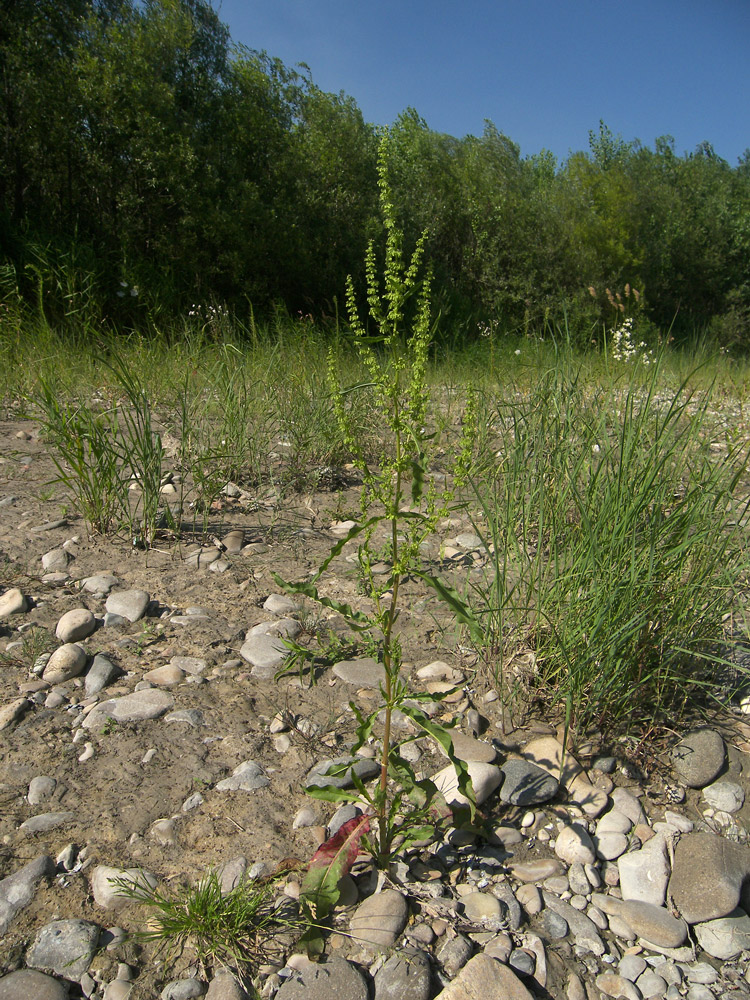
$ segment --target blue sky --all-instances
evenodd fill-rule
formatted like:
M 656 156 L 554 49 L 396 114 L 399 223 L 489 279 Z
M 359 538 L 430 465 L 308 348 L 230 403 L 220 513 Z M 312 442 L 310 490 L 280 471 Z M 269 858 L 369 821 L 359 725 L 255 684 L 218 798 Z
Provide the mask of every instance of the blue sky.
M 706 139 L 733 167 L 750 142 L 750 0 L 438 0 L 213 0 L 223 21 L 229 25 L 234 41 L 279 57 L 288 66 L 306 62 L 318 87 L 354 97 L 368 122 L 389 125 L 404 108 L 413 106 L 432 129 L 454 135 L 481 134 L 485 118 L 520 145 L 524 157 L 548 147 L 563 161 L 570 152 L 588 148 L 588 134 L 602 118 L 613 132 L 653 147 L 655 137 L 671 133 L 679 155 Z

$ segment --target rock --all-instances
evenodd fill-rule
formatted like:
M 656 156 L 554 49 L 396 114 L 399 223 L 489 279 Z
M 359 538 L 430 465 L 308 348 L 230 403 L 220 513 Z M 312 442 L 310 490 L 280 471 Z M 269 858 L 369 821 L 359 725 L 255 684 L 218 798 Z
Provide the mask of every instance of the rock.
M 206 671 L 208 664 L 206 660 L 202 658 L 191 656 L 174 656 L 169 661 L 170 665 L 177 668 L 187 674 L 195 676 L 201 676 Z
M 472 923 L 481 925 L 483 929 L 498 931 L 503 923 L 503 912 L 499 899 L 490 893 L 475 891 L 464 895 L 461 900 L 466 918 Z
M 26 835 L 48 832 L 73 822 L 79 817 L 77 813 L 70 811 L 54 812 L 40 814 L 30 818 L 25 821 L 20 825 L 19 830 Z
M 56 779 L 46 776 L 41 775 L 33 778 L 29 784 L 27 796 L 29 804 L 33 805 L 37 805 L 52 795 L 57 785 Z
M 158 718 L 174 706 L 174 698 L 166 692 L 158 689 L 148 688 L 117 698 L 100 703 L 87 715 L 82 724 L 84 729 L 94 729 L 102 727 L 109 717 L 119 723 L 145 721 Z
M 437 955 L 438 961 L 449 978 L 454 978 L 462 967 L 467 963 L 472 953 L 473 947 L 471 941 L 458 932 L 455 937 L 448 938 L 440 948 Z
M 96 629 L 96 620 L 93 614 L 86 608 L 72 610 L 62 615 L 57 624 L 55 636 L 63 643 L 75 643 L 90 636 Z
M 649 969 L 644 972 L 636 981 L 636 985 L 640 991 L 641 995 L 647 1000 L 653 997 L 664 997 L 667 987 L 666 981 L 654 971 Z
M 53 652 L 42 674 L 42 678 L 51 685 L 59 684 L 79 675 L 84 671 L 87 661 L 86 651 L 79 645 L 75 643 L 66 643 Z
M 543 911 L 541 919 L 541 924 L 547 937 L 554 940 L 558 940 L 566 937 L 569 931 L 568 923 L 563 916 L 548 908 Z
M 240 649 L 240 655 L 253 666 L 252 675 L 262 679 L 271 680 L 291 653 L 289 647 L 282 641 L 281 637 L 257 633 L 248 636 Z
M 620 809 L 612 808 L 598 819 L 596 826 L 596 836 L 599 837 L 605 834 L 610 833 L 628 834 L 633 826 L 633 821 L 624 813 Z
M 293 614 L 299 610 L 299 604 L 290 597 L 286 595 L 271 594 L 266 600 L 263 605 L 264 610 L 268 611 L 269 613 L 284 616 Z
M 502 781 L 502 775 L 499 767 L 487 763 L 471 761 L 467 765 L 477 805 L 482 804 L 492 793 Z M 468 799 L 459 790 L 457 775 L 454 766 L 450 765 L 432 776 L 432 780 L 449 805 L 468 805 Z
M 383 665 L 372 658 L 367 657 L 351 660 L 340 661 L 333 666 L 333 674 L 346 683 L 357 687 L 378 690 L 380 686 L 385 684 L 385 670 Z
M 150 603 L 150 596 L 148 592 L 138 589 L 120 591 L 110 594 L 106 602 L 105 607 L 107 612 L 121 616 L 131 622 L 137 621 L 143 617 Z
M 105 654 L 97 653 L 94 657 L 92 664 L 86 674 L 84 682 L 84 689 L 87 696 L 91 696 L 97 694 L 122 672 Z
M 596 987 L 604 994 L 609 997 L 617 998 L 622 997 L 626 1000 L 642 1000 L 641 994 L 634 984 L 623 977 L 612 973 L 604 973 L 596 976 L 595 981 Z
M 675 850 L 674 865 L 668 888 L 668 895 L 689 925 L 728 916 L 737 906 L 743 881 L 750 873 L 750 848 L 729 841 L 712 833 L 691 833 L 682 837 Z
M 560 875 L 564 869 L 558 860 L 551 858 L 540 858 L 525 862 L 511 863 L 508 867 L 515 878 L 523 882 L 534 883 L 542 881 L 548 878 Z
M 391 956 L 374 976 L 374 1000 L 428 1000 L 431 996 L 431 969 L 428 955 L 423 951 L 412 949 L 407 949 Z
M 618 974 L 634 983 L 638 977 L 647 969 L 647 964 L 645 960 L 641 955 L 631 954 L 625 954 L 617 965 Z
M 737 957 L 742 951 L 750 950 L 750 918 L 743 909 L 737 908 L 724 917 L 694 924 L 692 929 L 701 948 L 708 954 L 715 958 L 722 960 L 728 960 Z
M 596 846 L 596 852 L 598 856 L 606 861 L 614 861 L 627 851 L 628 847 L 628 838 L 622 833 L 602 833 L 594 836 L 594 843 Z
M 709 806 L 716 810 L 731 814 L 740 810 L 745 800 L 745 793 L 741 786 L 735 782 L 720 780 L 704 787 L 701 794 Z
M 392 946 L 405 927 L 408 914 L 408 906 L 405 898 L 399 891 L 387 889 L 365 898 L 357 907 L 350 920 L 350 934 L 354 941 L 371 948 L 388 948 Z
M 249 760 L 242 763 L 235 768 L 231 777 L 219 781 L 215 787 L 220 791 L 253 791 L 266 786 L 270 784 L 270 780 L 257 762 Z
M 23 697 L 14 700 L 3 707 L 0 711 L 0 731 L 3 731 L 24 716 L 27 711 L 31 708 L 33 703 L 28 699 Z
M 490 744 L 484 741 L 476 739 L 457 730 L 448 730 L 452 741 L 453 755 L 464 762 L 475 761 L 491 763 L 496 759 L 497 754 L 495 748 Z M 442 745 L 437 743 L 439 751 L 445 755 Z
M 485 1000 L 489 997 L 497 997 L 503 1000 L 533 1000 L 532 994 L 528 991 L 519 978 L 506 966 L 481 952 L 463 966 L 457 977 L 437 995 L 436 1000 Z
M 341 958 L 333 957 L 324 963 L 312 965 L 297 971 L 281 985 L 274 1000 L 332 1000 L 337 997 L 341 1000 L 368 1000 L 369 992 L 367 984 L 362 974 L 357 967 Z
M 514 948 L 509 956 L 508 963 L 511 967 L 525 976 L 533 976 L 536 964 L 534 956 L 524 949 L 520 948 Z
M 594 862 L 596 855 L 593 843 L 587 831 L 581 824 L 574 823 L 564 827 L 558 834 L 555 843 L 555 854 L 568 864 L 578 863 L 583 864 L 589 864 Z
M 46 855 L 41 855 L 13 873 L 0 881 L 0 935 L 4 935 L 18 912 L 29 904 L 32 900 L 37 887 L 42 878 L 54 875 L 56 870 L 55 863 L 52 858 Z
M 605 948 L 596 926 L 590 918 L 567 903 L 547 891 L 543 891 L 542 895 L 545 905 L 564 918 L 567 922 L 576 945 L 585 950 L 590 951 L 595 955 L 599 956 L 604 954 Z
M 172 981 L 164 988 L 160 994 L 160 1000 L 195 1000 L 204 996 L 207 989 L 207 985 L 198 979 L 190 978 Z
M 557 779 L 535 764 L 525 760 L 508 760 L 501 767 L 503 781 L 500 796 L 502 802 L 524 807 L 547 802 L 557 794 L 559 787 Z
M 202 712 L 197 709 L 182 709 L 167 714 L 164 718 L 165 723 L 181 723 L 186 724 L 194 728 L 199 728 L 204 725 L 204 718 Z
M 690 788 L 703 788 L 715 779 L 724 765 L 726 750 L 724 742 L 720 734 L 712 729 L 700 729 L 689 733 L 672 749 L 672 759 L 673 767 L 680 780 Z
M 232 529 L 223 537 L 222 542 L 227 553 L 231 555 L 236 555 L 240 553 L 243 547 L 245 535 L 243 529 Z
M 85 578 L 82 582 L 82 589 L 88 593 L 99 595 L 108 595 L 112 588 L 119 585 L 120 581 L 117 577 L 110 574 L 102 573 Z
M 670 873 L 666 841 L 663 834 L 657 834 L 640 849 L 620 857 L 618 861 L 622 898 L 628 900 L 638 900 L 660 906 L 664 903 Z
M 3 593 L 0 597 L 0 619 L 6 618 L 14 614 L 24 613 L 28 610 L 29 604 L 28 600 L 18 588 L 11 588 Z
M 324 760 L 315 765 L 308 774 L 305 780 L 306 787 L 323 787 L 330 786 L 341 789 L 353 786 L 352 773 L 356 774 L 364 783 L 380 773 L 380 764 L 372 759 L 348 756 L 343 756 L 337 758 Z M 329 769 L 336 770 L 333 775 L 325 775 Z
M 123 894 L 122 887 L 116 884 L 117 881 L 137 887 L 152 889 L 157 885 L 157 878 L 152 873 L 145 870 L 136 868 L 125 869 L 100 865 L 93 869 L 91 880 L 91 887 L 95 902 L 103 908 L 117 911 L 133 902 L 128 896 Z
M 96 951 L 100 932 L 100 927 L 92 922 L 78 919 L 53 920 L 40 929 L 27 955 L 27 965 L 33 968 L 53 972 L 57 975 L 68 979 L 77 980 L 87 971 Z
M 615 809 L 629 819 L 634 826 L 640 824 L 648 825 L 648 821 L 638 798 L 624 787 L 616 787 L 611 794 L 611 800 Z
M 143 676 L 143 680 L 158 687 L 169 687 L 174 686 L 182 682 L 185 677 L 185 673 L 180 669 L 171 663 L 168 663 L 148 671 Z
M 61 572 L 67 570 L 68 564 L 72 561 L 73 556 L 61 547 L 49 551 L 41 556 L 42 566 L 46 572 Z
M 541 893 L 537 886 L 531 883 L 527 883 L 520 886 L 516 891 L 517 900 L 530 917 L 542 912 L 542 900 Z
M 663 949 L 679 948 L 687 936 L 687 926 L 684 920 L 674 917 L 666 908 L 635 900 L 627 901 L 603 894 L 593 894 L 592 903 L 604 912 L 625 922 L 634 934 Z
M 223 969 L 218 971 L 212 980 L 205 995 L 206 1000 L 250 1000 L 250 995 L 242 987 L 233 974 Z
M 37 971 L 28 969 L 21 969 L 0 978 L 0 1000 L 67 1000 L 68 994 L 68 984 Z

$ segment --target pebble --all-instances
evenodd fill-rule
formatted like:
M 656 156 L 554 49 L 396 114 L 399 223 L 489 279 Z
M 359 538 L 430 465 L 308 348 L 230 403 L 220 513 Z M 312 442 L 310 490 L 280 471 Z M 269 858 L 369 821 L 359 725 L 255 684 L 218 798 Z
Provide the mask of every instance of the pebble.
M 522 882 L 531 883 L 536 883 L 558 875 L 563 871 L 562 866 L 558 860 L 551 858 L 540 858 L 525 862 L 510 863 L 508 867 L 515 878 Z
M 270 613 L 282 616 L 292 615 L 299 610 L 299 604 L 289 596 L 285 595 L 272 594 L 264 601 L 263 608 Z
M 740 810 L 745 800 L 745 794 L 741 786 L 734 782 L 724 780 L 720 780 L 704 787 L 701 794 L 711 808 L 732 814 Z
M 47 572 L 61 572 L 66 571 L 69 564 L 72 560 L 73 556 L 61 547 L 52 550 L 42 555 L 41 559 L 43 568 Z
M 190 978 L 171 981 L 160 993 L 160 1000 L 195 1000 L 204 996 L 207 989 L 207 985 L 198 979 Z
M 541 912 L 542 908 L 542 898 L 541 893 L 538 887 L 532 883 L 527 883 L 520 886 L 516 891 L 516 899 L 531 917 Z
M 603 973 L 595 977 L 595 985 L 601 992 L 607 996 L 615 998 L 624 998 L 624 1000 L 642 1000 L 641 994 L 634 984 L 622 976 L 611 973 Z
M 17 914 L 30 903 L 40 882 L 45 877 L 55 875 L 55 864 L 52 858 L 47 855 L 41 855 L 0 881 L 0 935 L 4 935 Z
M 305 787 L 323 787 L 330 786 L 341 789 L 354 786 L 352 774 L 356 774 L 364 783 L 380 773 L 380 766 L 377 761 L 359 757 L 343 756 L 337 758 L 324 760 L 315 765 L 308 774 L 305 780 Z M 325 773 L 330 769 L 335 769 L 335 774 L 329 775 Z
M 270 780 L 258 763 L 251 760 L 242 763 L 235 768 L 231 777 L 219 781 L 215 787 L 219 791 L 253 791 L 270 785 Z
M 128 869 L 99 865 L 93 869 L 91 877 L 91 887 L 95 902 L 103 908 L 117 911 L 130 904 L 131 900 L 123 894 L 121 888 L 115 884 L 116 879 L 134 886 L 145 886 L 153 889 L 157 884 L 157 877 L 148 871 L 137 867 Z
M 133 622 L 140 620 L 145 614 L 150 602 L 150 594 L 142 589 L 130 589 L 132 590 L 118 591 L 110 594 L 106 601 L 105 608 L 108 613 L 114 614 Z
M 557 779 L 542 768 L 526 760 L 507 760 L 500 769 L 503 776 L 500 798 L 502 802 L 523 807 L 537 805 L 547 802 L 557 794 L 559 787 Z
M 453 937 L 447 939 L 438 952 L 437 958 L 448 977 L 452 979 L 457 975 L 459 971 L 468 961 L 471 956 L 473 949 L 471 941 L 460 933 Z
M 641 955 L 631 954 L 627 954 L 622 957 L 619 962 L 617 968 L 619 974 L 630 981 L 635 982 L 640 975 L 646 970 L 647 964 L 645 960 Z
M 467 766 L 477 805 L 481 804 L 488 799 L 502 781 L 501 769 L 495 765 L 478 761 L 469 761 Z M 449 805 L 468 805 L 470 800 L 459 790 L 458 778 L 454 766 L 450 765 L 431 776 L 432 781 Z
M 547 936 L 553 939 L 561 939 L 567 936 L 569 929 L 568 924 L 564 917 L 560 914 L 548 908 L 543 911 L 541 921 L 542 926 Z
M 594 845 L 588 832 L 581 824 L 575 823 L 564 827 L 558 834 L 555 843 L 555 854 L 568 864 L 578 863 L 587 864 L 594 862 L 596 855 Z
M 712 782 L 720 772 L 724 764 L 726 750 L 724 742 L 720 734 L 712 729 L 700 729 L 687 734 L 672 750 L 672 765 L 679 779 L 687 786 L 693 788 L 702 788 Z
M 32 707 L 33 702 L 26 698 L 18 698 L 9 703 L 0 710 L 0 731 L 4 730 L 23 717 L 28 710 Z
M 93 696 L 102 690 L 122 672 L 104 653 L 96 653 L 89 669 L 86 673 L 84 681 L 84 689 L 87 696 Z
M 491 744 L 467 735 L 458 730 L 450 730 L 449 734 L 451 738 L 453 754 L 457 758 L 466 762 L 473 761 L 492 763 L 496 758 L 497 754 L 495 749 Z M 442 745 L 438 744 L 438 750 L 445 755 Z
M 29 604 L 28 600 L 18 588 L 11 588 L 3 593 L 0 597 L 0 619 L 6 618 L 12 615 L 26 612 L 29 608 Z
M 190 656 L 174 656 L 169 661 L 170 665 L 177 668 L 185 673 L 196 676 L 202 675 L 206 671 L 208 664 L 206 660 L 202 658 Z
M 605 952 L 605 947 L 599 935 L 597 927 L 590 918 L 567 903 L 544 890 L 542 894 L 545 905 L 564 918 L 568 924 L 576 945 L 586 951 L 590 951 L 595 955 L 602 956 Z
M 120 581 L 116 576 L 106 573 L 101 573 L 86 578 L 82 580 L 82 589 L 86 592 L 100 596 L 104 596 L 108 595 L 112 588 L 119 585 Z
M 462 896 L 461 900 L 466 918 L 472 923 L 481 925 L 489 930 L 499 930 L 503 922 L 503 914 L 500 900 L 490 893 L 475 891 Z
M 259 633 L 251 634 L 249 633 L 240 649 L 240 656 L 253 666 L 252 675 L 260 679 L 272 679 L 292 652 L 279 636 Z
M 56 779 L 48 776 L 41 775 L 35 777 L 30 781 L 28 789 L 27 798 L 30 805 L 37 805 L 51 797 L 54 792 L 57 785 Z
M 75 643 L 66 643 L 54 651 L 50 657 L 42 673 L 42 678 L 52 685 L 62 683 L 81 674 L 84 670 L 87 662 L 87 656 L 85 650 L 79 645 Z
M 666 981 L 654 971 L 649 969 L 644 972 L 636 981 L 636 985 L 644 998 L 659 997 L 664 997 L 667 987 Z
M 169 663 L 148 671 L 143 676 L 143 680 L 158 687 L 169 687 L 174 686 L 182 682 L 185 677 L 185 673 L 178 667 L 171 663 Z
M 72 823 L 78 818 L 78 814 L 71 811 L 45 813 L 29 818 L 20 825 L 19 830 L 26 835 L 33 835 L 39 833 L 44 833 Z
M 383 948 L 390 948 L 404 929 L 408 915 L 408 906 L 405 898 L 398 890 L 388 889 L 367 897 L 359 904 L 350 921 L 350 935 L 354 941 L 368 947 Z
M 383 665 L 371 657 L 340 661 L 333 666 L 333 674 L 346 683 L 361 688 L 378 690 L 380 686 L 385 684 L 385 670 Z
M 81 608 L 66 612 L 58 621 L 55 634 L 58 640 L 64 643 L 75 643 L 90 636 L 96 629 L 96 619 L 89 609 Z

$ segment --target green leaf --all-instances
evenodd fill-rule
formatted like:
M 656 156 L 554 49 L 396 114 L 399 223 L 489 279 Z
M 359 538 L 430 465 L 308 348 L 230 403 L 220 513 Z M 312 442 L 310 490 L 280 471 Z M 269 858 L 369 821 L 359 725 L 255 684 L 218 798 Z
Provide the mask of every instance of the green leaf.
M 421 579 L 434 590 L 438 597 L 450 608 L 457 620 L 468 627 L 473 642 L 482 643 L 484 639 L 484 630 L 474 614 L 455 589 L 446 584 L 438 578 L 415 568 L 412 573 Z

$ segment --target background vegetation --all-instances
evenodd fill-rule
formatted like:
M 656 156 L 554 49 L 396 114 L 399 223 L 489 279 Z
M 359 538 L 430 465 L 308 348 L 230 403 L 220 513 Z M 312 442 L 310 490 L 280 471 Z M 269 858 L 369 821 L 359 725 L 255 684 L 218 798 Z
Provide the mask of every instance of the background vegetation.
M 4 6 L 0 34 L 0 298 L 7 312 L 32 306 L 52 324 L 77 330 L 164 327 L 179 315 L 220 333 L 224 307 L 243 325 L 282 306 L 292 315 L 332 318 L 349 272 L 364 289 L 362 261 L 369 238 L 385 239 L 378 212 L 376 162 L 379 130 L 365 121 L 353 97 L 323 93 L 304 69 L 291 70 L 273 57 L 232 44 L 226 27 L 206 0 L 20 0 Z M 389 166 L 395 210 L 410 247 L 425 227 L 430 232 L 426 254 L 434 268 L 434 304 L 443 316 L 441 327 L 462 343 L 478 336 L 479 324 L 494 322 L 496 333 L 538 331 L 563 321 L 581 345 L 589 344 L 626 304 L 639 312 L 639 334 L 670 327 L 677 340 L 708 332 L 720 345 L 748 347 L 750 304 L 750 150 L 734 168 L 716 156 L 709 142 L 682 156 L 667 135 L 652 148 L 614 136 L 603 123 L 591 133 L 589 150 L 574 153 L 561 164 L 549 153 L 523 158 L 516 144 L 488 121 L 482 136 L 458 138 L 433 132 L 415 110 L 407 109 L 391 127 Z M 625 303 L 626 284 L 641 294 Z

